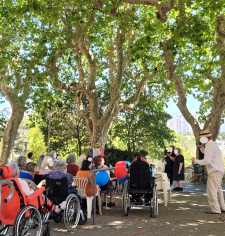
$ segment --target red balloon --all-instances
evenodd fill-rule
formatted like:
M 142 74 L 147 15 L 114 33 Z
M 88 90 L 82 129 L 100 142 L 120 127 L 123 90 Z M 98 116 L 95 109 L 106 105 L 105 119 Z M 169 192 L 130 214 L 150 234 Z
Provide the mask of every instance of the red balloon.
M 118 166 L 114 169 L 114 173 L 116 177 L 122 179 L 123 177 L 124 179 L 127 174 L 127 170 L 122 166 Z
M 118 161 L 115 165 L 115 167 L 121 166 L 126 167 L 126 162 L 122 161 Z

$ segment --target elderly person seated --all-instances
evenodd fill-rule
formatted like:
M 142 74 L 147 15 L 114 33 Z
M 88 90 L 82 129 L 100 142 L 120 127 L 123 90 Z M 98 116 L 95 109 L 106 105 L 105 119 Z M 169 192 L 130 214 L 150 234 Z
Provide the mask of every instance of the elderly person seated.
M 25 156 L 19 156 L 17 160 L 18 166 L 21 172 L 22 171 L 26 169 L 26 167 L 27 163 L 26 158 Z
M 35 163 L 31 162 L 30 162 L 28 163 L 27 164 L 25 170 L 24 172 L 24 170 L 20 172 L 20 176 L 19 177 L 21 178 L 28 179 L 32 181 L 34 180 L 34 176 L 36 171 L 37 165 Z
M 77 159 L 76 163 L 80 169 L 82 166 L 83 160 L 86 160 L 87 156 L 83 154 L 78 158 L 78 161 Z
M 46 175 L 50 173 L 50 172 L 54 170 L 52 170 L 53 168 L 53 162 L 52 157 L 48 156 L 44 157 L 44 158 L 41 164 L 41 168 L 39 172 L 39 175 Z
M 54 162 L 53 167 L 53 171 L 48 174 L 48 178 L 55 179 L 63 179 L 61 178 L 66 177 L 68 181 L 68 189 L 72 186 L 73 180 L 73 176 L 71 174 L 67 173 L 67 166 L 66 162 L 62 160 L 57 160 L 59 161 Z
M 113 201 L 113 196 L 114 192 L 112 191 L 114 191 L 112 181 L 118 179 L 115 177 L 110 175 L 112 174 L 108 171 L 107 171 L 109 175 L 109 180 L 107 186 L 101 186 L 101 189 L 105 187 L 107 187 L 107 189 L 110 194 L 110 202 L 108 203 L 108 207 L 115 207 L 115 203 Z M 92 169 L 95 169 L 108 168 L 106 164 L 105 166 L 105 159 L 107 159 L 106 157 L 99 155 L 97 156 L 95 156 L 93 161 L 94 165 L 93 165 Z M 106 206 L 106 194 L 104 194 L 104 200 L 102 204 L 102 206 Z
M 48 157 L 49 156 L 52 157 L 53 162 L 57 162 L 58 160 L 57 156 L 57 152 L 53 150 L 49 153 Z
M 30 189 L 26 181 L 19 178 L 20 172 L 18 164 L 15 162 L 11 162 L 6 165 L 12 167 L 13 171 L 12 175 L 11 176 L 11 177 L 16 178 L 18 178 L 19 181 L 22 189 L 26 197 L 27 197 L 32 194 L 35 190 L 34 189 Z M 37 186 L 39 188 L 43 185 L 45 184 L 45 180 L 41 181 Z
M 76 164 L 76 156 L 73 154 L 69 154 L 71 155 L 68 155 L 66 159 L 66 163 L 68 164 L 67 167 L 67 173 L 69 173 L 74 176 L 76 176 L 76 175 L 79 170 L 79 168 Z
M 91 158 L 87 160 L 83 160 L 81 169 L 78 171 L 76 177 L 80 177 L 88 179 L 88 177 L 89 173 L 92 168 L 92 158 Z M 89 198 L 90 197 L 94 195 L 94 190 L 93 186 L 92 186 L 88 183 L 86 186 L 86 194 Z M 87 204 L 86 199 L 82 199 L 82 203 L 83 209 L 85 212 L 87 208 Z M 96 214 L 99 214 L 98 205 L 98 201 L 96 201 Z M 92 172 L 91 179 L 93 183 L 94 181 L 94 175 Z M 96 191 L 97 193 L 97 188 Z

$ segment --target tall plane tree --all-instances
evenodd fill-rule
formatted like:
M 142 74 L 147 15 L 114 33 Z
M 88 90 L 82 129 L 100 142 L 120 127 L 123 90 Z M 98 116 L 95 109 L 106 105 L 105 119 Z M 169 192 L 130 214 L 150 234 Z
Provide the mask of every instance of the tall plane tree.
M 1 95 L 10 102 L 12 113 L 3 135 L 2 150 L 0 164 L 6 164 L 14 144 L 14 141 L 20 124 L 24 116 L 24 113 L 27 108 L 26 103 L 32 91 L 32 86 L 39 81 L 38 74 L 39 76 L 39 70 L 36 63 L 41 56 L 40 51 L 38 55 L 36 54 L 35 35 L 35 31 L 38 31 L 38 25 L 30 14 L 22 14 L 17 8 L 14 8 L 14 1 L 1 1 L 1 9 L 0 13 L 1 17 L 0 28 L 0 33 L 1 37 L 0 42 L 0 77 Z M 21 13 L 21 15 L 18 17 L 17 13 Z
M 151 55 L 157 55 L 159 48 L 158 46 L 161 40 L 161 35 L 153 31 L 149 39 L 153 37 L 152 49 L 147 53 L 154 59 L 143 64 L 138 59 L 134 59 L 131 54 L 133 43 L 139 39 L 142 34 L 143 29 L 139 22 L 149 21 L 152 20 L 151 24 L 153 28 L 160 28 L 161 23 L 154 19 L 157 11 L 153 9 L 148 9 L 143 12 L 138 12 L 136 8 L 122 3 L 119 5 L 109 3 L 105 5 L 99 4 L 96 8 L 96 1 L 89 3 L 89 7 L 85 8 L 82 6 L 64 2 L 58 7 L 53 4 L 48 8 L 48 13 L 49 19 L 54 16 L 55 20 L 47 24 L 44 15 L 42 20 L 46 25 L 46 37 L 48 48 L 48 57 L 45 62 L 46 74 L 50 81 L 53 80 L 53 85 L 58 88 L 67 92 L 76 91 L 76 100 L 80 114 L 85 118 L 90 138 L 91 148 L 95 149 L 104 148 L 107 140 L 108 133 L 117 118 L 120 111 L 133 109 L 138 104 L 141 92 L 145 89 L 147 81 L 157 82 L 159 79 L 158 75 L 161 73 L 159 60 Z M 83 104 L 83 96 L 88 100 L 87 104 Z M 125 97 L 124 89 L 130 91 Z M 134 97 L 130 103 L 126 98 Z M 157 63 L 159 66 L 155 70 Z

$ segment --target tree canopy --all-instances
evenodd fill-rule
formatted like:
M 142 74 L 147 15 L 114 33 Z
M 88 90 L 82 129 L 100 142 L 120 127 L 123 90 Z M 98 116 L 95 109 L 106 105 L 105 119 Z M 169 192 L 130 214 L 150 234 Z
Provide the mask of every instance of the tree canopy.
M 51 109 L 51 102 L 53 97 L 64 97 L 65 93 L 72 94 L 76 103 L 76 108 L 85 121 L 90 142 L 92 148 L 104 148 L 107 141 L 108 134 L 119 114 L 126 115 L 129 110 L 136 109 L 142 95 L 143 91 L 151 91 L 148 102 L 155 102 L 154 98 L 159 99 L 163 103 L 157 102 L 159 110 L 163 110 L 164 102 L 172 97 L 177 100 L 177 104 L 182 114 L 192 127 L 196 140 L 199 135 L 200 128 L 199 124 L 191 114 L 186 105 L 188 95 L 193 94 L 201 103 L 200 113 L 201 119 L 205 123 L 204 128 L 210 129 L 214 140 L 218 135 L 225 107 L 224 56 L 225 31 L 224 26 L 224 0 L 218 1 L 164 0 L 160 1 L 150 0 L 102 0 L 79 0 L 20 0 L 14 1 L 0 1 L 0 13 L 1 17 L 0 26 L 0 70 L 1 92 L 10 102 L 13 109 L 12 118 L 8 123 L 3 141 L 3 159 L 6 160 L 13 145 L 13 132 L 18 129 L 25 110 L 31 105 L 37 108 L 43 106 L 43 114 Z M 158 126 L 152 121 L 156 131 Z M 164 134 L 157 131 L 159 136 Z

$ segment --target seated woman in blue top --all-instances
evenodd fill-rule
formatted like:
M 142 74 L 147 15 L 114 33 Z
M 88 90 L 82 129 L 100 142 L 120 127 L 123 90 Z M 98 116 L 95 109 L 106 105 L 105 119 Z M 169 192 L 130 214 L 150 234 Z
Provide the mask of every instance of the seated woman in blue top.
M 19 178 L 30 179 L 28 180 L 34 181 L 34 176 L 36 171 L 37 165 L 35 163 L 31 162 L 27 163 L 25 170 L 20 171 L 20 175 Z
M 73 180 L 73 176 L 71 174 L 67 173 L 67 165 L 65 161 L 63 160 L 59 160 L 55 162 L 54 161 L 53 167 L 53 171 L 51 171 L 48 175 L 49 178 L 54 179 L 63 179 L 61 178 L 66 177 L 68 180 L 68 189 L 72 186 Z

